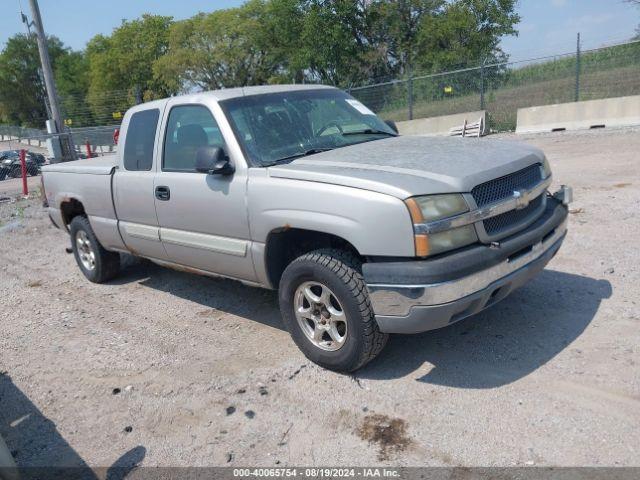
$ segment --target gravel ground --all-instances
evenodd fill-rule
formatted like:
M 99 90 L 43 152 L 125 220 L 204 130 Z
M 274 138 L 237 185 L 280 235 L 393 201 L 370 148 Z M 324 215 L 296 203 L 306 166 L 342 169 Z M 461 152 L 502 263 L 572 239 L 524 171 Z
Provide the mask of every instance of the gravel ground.
M 559 254 L 539 277 L 491 309 L 446 329 L 413 336 L 393 336 L 381 357 L 353 376 L 330 373 L 308 362 L 293 344 L 280 321 L 275 294 L 232 282 L 188 275 L 130 259 L 122 277 L 106 286 L 87 283 L 64 248 L 69 244 L 66 234 L 51 227 L 36 198 L 0 203 L 0 269 L 2 333 L 0 339 L 0 432 L 22 466 L 142 464 L 148 466 L 245 465 L 390 465 L 493 466 L 540 465 L 640 466 L 640 335 L 639 288 L 640 134 L 636 129 L 517 137 L 544 148 L 554 169 L 555 181 L 575 186 L 569 235 Z

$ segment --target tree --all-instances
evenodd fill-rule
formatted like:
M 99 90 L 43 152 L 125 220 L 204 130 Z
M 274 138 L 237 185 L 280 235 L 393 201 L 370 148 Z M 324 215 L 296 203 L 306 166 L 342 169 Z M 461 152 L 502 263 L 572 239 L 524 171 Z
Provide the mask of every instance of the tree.
M 307 77 L 312 81 L 328 84 L 345 86 L 362 81 L 364 76 L 363 69 L 368 48 L 362 41 L 362 36 L 365 23 L 366 7 L 363 8 L 363 2 L 346 0 L 316 0 L 308 2 L 308 7 L 304 19 L 299 44 L 299 59 L 306 68 Z
M 636 34 L 633 38 L 633 40 L 640 40 L 640 24 L 636 29 Z M 629 3 L 640 7 L 640 0 L 625 0 Z
M 97 35 L 89 41 L 86 51 L 89 67 L 89 87 L 87 100 L 97 121 L 101 123 L 112 121 L 112 113 L 125 110 L 139 100 L 147 100 L 166 97 L 176 92 L 153 75 L 153 64 L 166 53 L 168 47 L 169 29 L 173 22 L 171 17 L 144 14 L 142 18 L 131 21 L 125 21 L 109 36 Z
M 377 12 L 374 28 L 376 32 L 376 42 L 385 45 L 389 63 L 395 74 L 399 76 L 405 76 L 411 71 L 415 64 L 429 54 L 419 42 L 419 38 L 424 37 L 425 26 L 430 25 L 431 21 L 441 15 L 446 2 L 442 0 L 398 0 L 388 1 L 380 0 L 372 4 L 372 8 Z
M 380 43 L 376 29 L 382 25 L 380 8 L 370 0 L 252 0 L 237 8 L 200 15 L 172 25 L 168 54 L 160 59 L 153 68 L 157 79 L 168 85 L 185 90 L 196 88 L 208 89 L 266 83 L 293 82 L 319 82 L 342 86 L 348 86 L 395 73 L 397 69 L 390 58 L 387 46 Z M 386 3 L 378 0 L 377 5 Z
M 4 122 L 19 125 L 42 128 L 45 121 L 48 117 L 45 105 L 45 92 L 39 70 L 40 62 L 37 44 L 34 37 L 30 38 L 23 34 L 17 34 L 10 38 L 0 56 L 0 100 Z M 47 41 L 51 60 L 54 71 L 58 66 L 60 58 L 68 54 L 61 41 L 55 37 L 49 37 Z
M 84 52 L 70 51 L 67 54 L 62 56 L 58 59 L 54 74 L 63 112 L 64 118 L 72 121 L 72 126 L 74 127 L 90 125 L 94 124 L 93 116 L 86 104 L 86 98 L 89 86 L 89 62 Z
M 390 74 L 387 47 L 378 40 L 376 29 L 381 23 L 377 21 L 380 13 L 371 0 L 272 0 L 267 2 L 262 24 L 262 29 L 267 52 L 272 55 L 278 65 L 277 70 L 282 77 L 287 77 L 297 82 L 306 81 L 326 83 L 345 87 Z
M 157 59 L 153 68 L 155 80 L 173 90 L 189 90 L 195 87 L 206 90 L 266 83 L 273 72 L 259 38 L 261 16 L 264 5 L 261 1 L 252 1 L 238 8 L 219 10 L 209 14 L 199 14 L 189 19 L 173 24 L 168 35 L 168 47 L 167 54 Z
M 425 71 L 435 71 L 479 65 L 483 62 L 490 63 L 505 61 L 507 57 L 500 47 L 500 39 L 506 35 L 518 35 L 515 26 L 520 20 L 519 16 L 515 11 L 515 0 L 457 0 L 448 4 L 440 15 L 428 18 L 422 23 L 418 43 L 418 51 L 423 52 L 418 59 L 419 66 Z
M 256 39 L 267 54 L 266 62 L 271 72 L 269 83 L 303 83 L 305 76 L 305 63 L 300 41 L 302 34 L 306 12 L 303 3 L 299 0 L 271 0 L 262 2 L 263 6 L 260 21 L 260 26 L 256 33 Z
M 268 83 L 295 82 L 315 82 L 347 87 L 407 76 L 412 73 L 430 72 L 505 60 L 506 56 L 500 48 L 501 36 L 517 34 L 515 26 L 519 20 L 515 7 L 516 0 L 249 0 L 240 7 L 200 14 L 183 21 L 174 22 L 171 17 L 150 15 L 124 22 L 109 35 L 97 35 L 90 40 L 84 52 L 71 52 L 57 39 L 50 39 L 50 52 L 66 118 L 73 119 L 73 125 L 113 123 L 113 113 L 124 111 L 139 101 L 165 97 L 180 91 L 205 90 Z M 35 42 L 19 35 L 9 41 L 0 58 L 0 114 L 9 122 L 41 125 L 46 115 L 42 85 L 38 73 L 38 55 Z M 388 86 L 391 93 L 404 101 L 407 93 L 404 84 Z

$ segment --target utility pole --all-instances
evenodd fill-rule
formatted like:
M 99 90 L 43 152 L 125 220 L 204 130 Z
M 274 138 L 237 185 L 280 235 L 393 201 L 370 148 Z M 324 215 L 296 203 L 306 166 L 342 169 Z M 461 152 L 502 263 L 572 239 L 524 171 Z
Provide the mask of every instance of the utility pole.
M 577 33 L 577 38 L 576 61 L 576 69 L 575 98 L 575 102 L 578 102 L 580 98 L 580 84 L 581 62 L 581 50 L 580 33 Z
M 480 110 L 484 110 L 485 108 L 485 70 L 486 58 L 483 58 L 480 70 Z
M 410 59 L 407 65 L 408 78 L 407 89 L 408 99 L 407 97 L 408 105 L 408 120 L 413 120 L 413 105 L 414 101 L 413 94 L 413 73 Z
M 30 4 L 38 47 L 42 66 L 42 72 L 54 124 L 52 133 L 57 134 L 64 133 L 64 125 L 58 101 L 57 91 L 54 78 L 41 16 L 37 0 L 30 0 Z M 60 135 L 59 137 L 62 156 L 62 161 L 74 160 L 76 157 L 74 148 L 72 146 L 70 135 Z

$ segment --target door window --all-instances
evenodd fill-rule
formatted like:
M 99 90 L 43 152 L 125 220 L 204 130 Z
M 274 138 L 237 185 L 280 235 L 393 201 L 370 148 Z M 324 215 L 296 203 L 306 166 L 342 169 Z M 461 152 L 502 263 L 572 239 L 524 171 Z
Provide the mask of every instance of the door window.
M 125 169 L 131 171 L 147 171 L 151 170 L 153 161 L 153 152 L 156 132 L 159 116 L 159 109 L 150 109 L 134 113 L 131 118 L 127 130 L 123 156 Z
M 224 141 L 218 126 L 209 109 L 201 105 L 183 105 L 172 108 L 169 115 L 164 143 L 163 164 L 162 169 L 166 171 L 195 172 L 195 160 L 198 149 L 204 147 L 217 147 L 224 148 Z

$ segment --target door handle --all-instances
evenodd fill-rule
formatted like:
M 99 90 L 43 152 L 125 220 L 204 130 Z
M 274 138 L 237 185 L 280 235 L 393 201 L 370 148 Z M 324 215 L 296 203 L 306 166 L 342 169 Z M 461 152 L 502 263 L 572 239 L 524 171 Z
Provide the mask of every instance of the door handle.
M 159 186 L 155 187 L 155 197 L 159 200 L 164 201 L 168 201 L 170 198 L 170 191 L 169 187 L 165 186 Z

